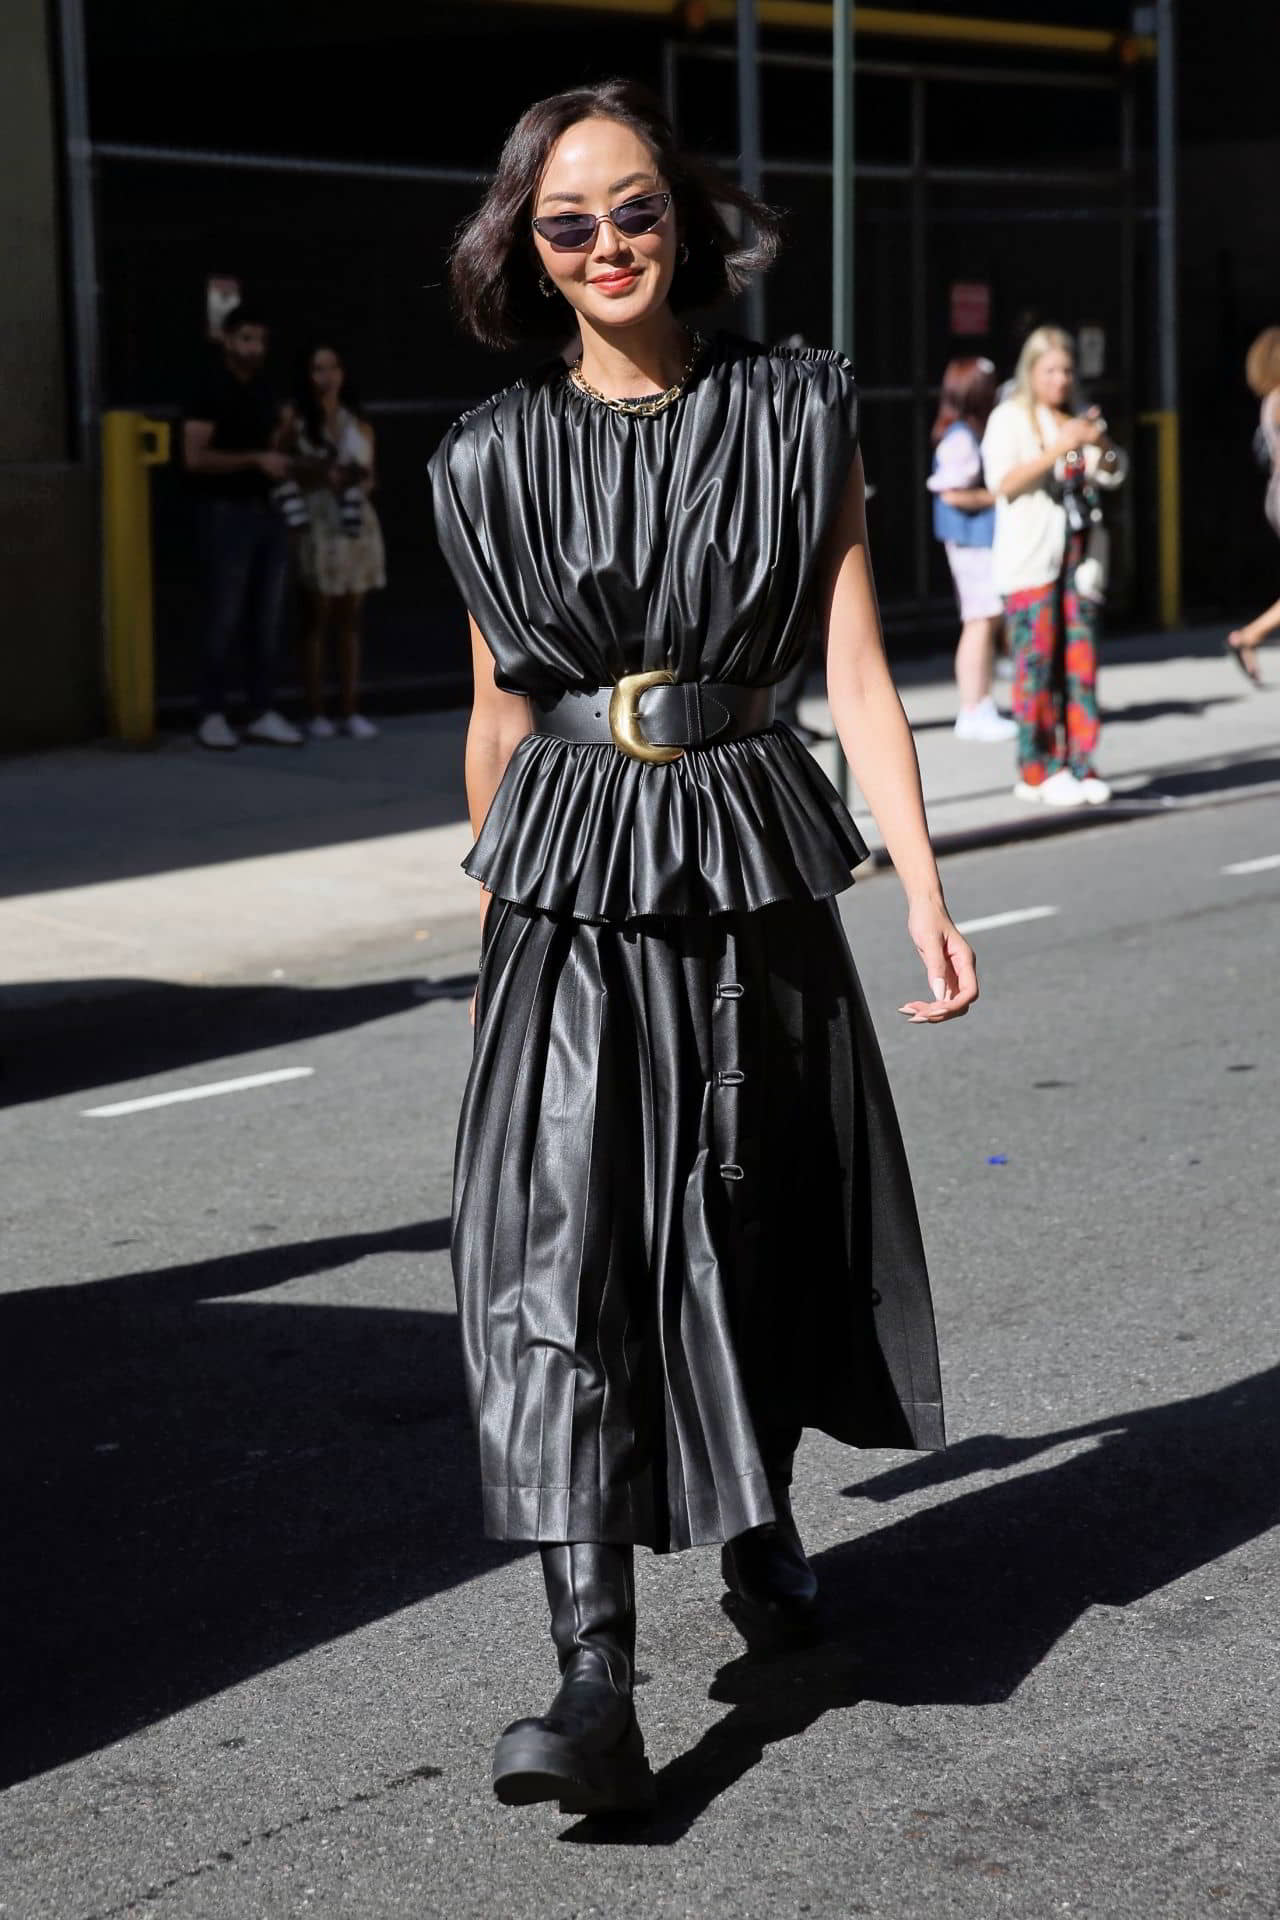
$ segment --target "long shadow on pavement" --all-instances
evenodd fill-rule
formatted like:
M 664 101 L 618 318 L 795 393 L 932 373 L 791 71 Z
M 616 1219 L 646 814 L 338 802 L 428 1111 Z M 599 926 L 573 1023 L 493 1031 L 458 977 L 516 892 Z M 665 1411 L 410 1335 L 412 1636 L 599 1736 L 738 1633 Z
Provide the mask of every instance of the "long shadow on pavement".
M 1198 698 L 1172 698 L 1119 705 L 1102 704 L 1102 718 L 1104 722 L 1123 722 L 1129 724 L 1142 724 L 1159 719 L 1175 717 L 1201 717 L 1213 707 L 1237 705 L 1251 697 L 1246 693 Z M 952 729 L 955 723 L 954 713 L 950 713 L 925 719 L 914 719 L 911 724 L 913 734 L 936 732 Z
M 1098 1443 L 1054 1465 L 976 1488 L 815 1557 L 831 1632 L 820 1647 L 774 1662 L 733 1661 L 717 1675 L 710 1697 L 731 1702 L 733 1710 L 659 1773 L 659 1811 L 643 1821 L 581 1821 L 560 1837 L 587 1844 L 669 1845 L 682 1838 L 711 1803 L 755 1766 L 768 1746 L 806 1733 L 823 1715 L 871 1700 L 906 1705 L 938 1703 L 975 1707 L 1008 1699 L 1090 1607 L 1130 1605 L 1280 1525 L 1280 1366 L 1212 1392 L 1024 1439 L 981 1435 L 848 1488 L 848 1496 L 878 1503 L 953 1485 L 971 1474 L 1007 1473 L 1059 1447 Z M 1146 1620 L 1155 1665 L 1161 1644 L 1200 1635 L 1212 1615 L 1211 1601 L 1183 1598 Z
M 4 1595 L 16 1618 L 7 1632 L 0 1779 L 6 1785 L 95 1749 L 200 1699 L 487 1570 L 520 1552 L 482 1541 L 453 1315 L 359 1306 L 358 1269 L 335 1306 L 251 1296 L 376 1255 L 437 1253 L 447 1245 L 447 1221 L 280 1246 L 90 1284 L 23 1291 L 0 1299 L 0 1388 L 7 1417 L 0 1479 L 12 1526 Z M 774 1744 L 801 1736 L 823 1715 L 867 1700 L 976 1706 L 1008 1698 L 1091 1606 L 1128 1606 L 1280 1524 L 1280 1366 L 1209 1393 L 1016 1440 L 984 1435 L 862 1481 L 848 1495 L 877 1504 L 951 1489 L 971 1475 L 1010 1475 L 943 1499 L 817 1557 L 831 1631 L 823 1645 L 778 1663 L 730 1662 L 711 1689 L 731 1711 L 661 1772 L 659 1813 L 627 1827 L 579 1822 L 566 1840 L 671 1845 Z M 1204 1631 L 1210 1601 L 1177 1599 L 1144 1621 L 1153 1648 Z M 1065 1446 L 1072 1455 L 1036 1472 L 1027 1465 Z
M 1165 797 L 1190 800 L 1218 793 L 1246 792 L 1251 788 L 1271 785 L 1280 780 L 1280 756 L 1265 754 L 1239 760 L 1202 762 L 1190 767 L 1152 774 L 1141 787 L 1125 787 L 1118 798 L 1126 803 Z
M 448 1245 L 445 1219 L 385 1231 L 344 1235 L 88 1284 L 17 1292 L 0 1299 L 0 1391 L 6 1416 L 0 1479 L 10 1524 L 4 1588 L 7 1624 L 0 1715 L 0 1782 L 7 1785 L 102 1746 L 200 1699 L 513 1557 L 482 1539 L 453 1314 L 359 1306 L 359 1259 L 387 1253 L 420 1256 Z M 344 1305 L 252 1299 L 253 1294 L 341 1267 Z
M 389 1017 L 431 999 L 469 999 L 475 985 L 474 972 L 434 980 L 403 978 L 338 987 L 216 986 L 93 981 L 76 997 L 74 983 L 66 983 L 68 997 L 45 998 L 44 988 L 25 1007 L 18 989 L 0 987 L 0 1108 L 56 1097 L 87 1088 L 112 1086 L 199 1063 L 303 1041 Z

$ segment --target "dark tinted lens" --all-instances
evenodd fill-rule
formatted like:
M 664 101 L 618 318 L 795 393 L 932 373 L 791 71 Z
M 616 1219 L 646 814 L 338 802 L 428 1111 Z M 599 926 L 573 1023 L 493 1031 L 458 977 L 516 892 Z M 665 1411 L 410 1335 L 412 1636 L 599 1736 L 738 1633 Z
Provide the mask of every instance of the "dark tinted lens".
M 552 247 L 561 250 L 576 250 L 590 244 L 594 236 L 596 223 L 592 216 L 570 215 L 543 216 L 536 223 L 539 231 Z
M 648 231 L 658 223 L 666 209 L 668 196 L 662 192 L 636 198 L 618 207 L 613 214 L 613 221 L 620 232 L 629 235 L 638 235 Z

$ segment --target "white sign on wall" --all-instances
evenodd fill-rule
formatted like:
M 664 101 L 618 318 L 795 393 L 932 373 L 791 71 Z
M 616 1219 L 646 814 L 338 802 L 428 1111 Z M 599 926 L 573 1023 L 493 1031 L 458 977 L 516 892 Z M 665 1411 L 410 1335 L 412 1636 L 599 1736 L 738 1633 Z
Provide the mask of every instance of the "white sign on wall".
M 1096 324 L 1083 324 L 1078 328 L 1077 341 L 1077 373 L 1084 380 L 1099 378 L 1105 371 L 1106 341 L 1105 328 Z
M 242 300 L 241 284 L 237 278 L 226 276 L 209 276 L 206 283 L 206 322 L 208 335 L 213 339 L 221 334 L 226 317 Z

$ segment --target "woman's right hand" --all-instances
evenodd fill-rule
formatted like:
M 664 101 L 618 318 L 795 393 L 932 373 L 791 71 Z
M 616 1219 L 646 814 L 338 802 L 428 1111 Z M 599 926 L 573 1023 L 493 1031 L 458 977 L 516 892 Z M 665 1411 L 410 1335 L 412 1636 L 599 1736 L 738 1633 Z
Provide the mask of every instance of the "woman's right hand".
M 1053 455 L 1055 460 L 1091 445 L 1098 445 L 1105 436 L 1106 426 L 1099 409 L 1095 407 L 1085 414 L 1071 418 L 1062 430 L 1053 448 Z

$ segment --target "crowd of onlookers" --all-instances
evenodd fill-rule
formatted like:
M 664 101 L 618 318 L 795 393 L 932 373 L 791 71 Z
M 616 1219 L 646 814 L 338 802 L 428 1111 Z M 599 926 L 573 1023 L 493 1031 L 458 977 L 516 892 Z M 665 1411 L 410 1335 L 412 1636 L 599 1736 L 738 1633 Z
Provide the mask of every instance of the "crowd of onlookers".
M 1098 622 L 1107 587 L 1109 546 L 1104 497 L 1124 481 L 1128 460 L 1111 439 L 1100 409 L 1078 402 L 1072 340 L 1061 329 L 1041 325 L 1024 341 L 1013 378 L 998 389 L 995 366 L 985 358 L 954 359 L 946 366 L 933 438 L 934 532 L 943 543 L 955 585 L 962 627 L 956 658 L 958 737 L 982 743 L 1017 737 L 1017 797 L 1035 804 L 1064 807 L 1103 803 L 1112 795 L 1093 765 L 1099 730 L 1096 688 Z M 1246 359 L 1246 379 L 1261 403 L 1257 453 L 1268 474 L 1264 511 L 1280 536 L 1280 327 L 1270 327 L 1255 340 Z M 1259 682 L 1257 647 L 1280 626 L 1280 600 L 1227 637 L 1228 648 L 1250 679 Z M 1001 632 L 1013 660 L 1013 721 L 998 712 L 992 693 L 993 665 Z
M 362 741 L 378 731 L 359 707 L 361 616 L 365 594 L 386 584 L 382 533 L 371 498 L 376 478 L 375 439 L 337 347 L 316 341 L 300 362 L 293 395 L 283 403 L 266 377 L 268 327 L 261 313 L 243 304 L 227 315 L 216 349 L 184 408 L 183 459 L 196 491 L 202 578 L 203 672 L 197 737 L 208 749 L 233 750 L 242 740 L 294 746 L 340 734 Z M 1051 807 L 1099 804 L 1111 797 L 1094 764 L 1099 728 L 1096 688 L 1098 624 L 1107 586 L 1108 550 L 1104 498 L 1126 478 L 1127 462 L 1099 409 L 1078 402 L 1072 340 L 1057 327 L 1039 326 L 1024 341 L 1012 378 L 999 387 L 993 362 L 979 357 L 952 359 L 944 373 L 933 437 L 932 510 L 954 583 L 962 627 L 955 659 L 958 738 L 983 744 L 1016 739 L 1018 798 Z M 1270 327 L 1249 348 L 1245 376 L 1261 404 L 1257 453 L 1268 474 L 1264 511 L 1280 536 L 1280 327 Z M 291 591 L 296 593 L 305 712 L 299 727 L 275 705 L 275 669 Z M 1252 681 L 1261 679 L 1256 650 L 1280 625 L 1280 599 L 1226 640 L 1232 656 Z M 243 640 L 247 720 L 240 734 L 228 718 L 228 678 L 236 639 Z M 992 683 L 1001 642 L 1013 664 L 1013 719 L 998 711 Z M 798 678 L 779 709 L 797 727 Z
M 1097 407 L 1082 408 L 1076 399 L 1074 354 L 1070 337 L 1057 327 L 1041 326 L 1024 341 L 1013 378 L 999 395 L 994 365 L 984 358 L 953 360 L 946 369 L 934 432 L 933 492 L 936 536 L 945 544 L 963 623 L 955 667 L 960 701 L 957 736 L 981 742 L 1017 737 L 1018 798 L 1053 807 L 1099 804 L 1112 796 L 1093 765 L 1099 729 L 1096 693 L 1097 627 L 1107 579 L 1108 542 L 1101 497 L 1122 483 L 1128 464 Z M 997 712 L 991 690 L 995 646 L 1002 621 L 1014 662 L 1013 723 Z
M 269 327 L 257 310 L 243 304 L 226 315 L 218 344 L 184 408 L 183 461 L 197 495 L 198 536 L 202 579 L 203 669 L 197 737 L 210 750 L 233 750 L 242 740 L 297 747 L 310 738 L 371 738 L 378 729 L 359 709 L 361 611 L 365 594 L 386 584 L 381 528 L 370 497 L 376 478 L 375 433 L 361 412 L 340 353 L 330 342 L 316 342 L 303 357 L 292 399 L 282 403 L 265 374 Z M 301 728 L 284 717 L 274 704 L 276 663 L 291 585 L 299 596 L 305 718 Z M 228 719 L 230 659 L 237 639 L 243 641 L 247 718 L 242 737 Z M 330 713 L 330 662 L 336 662 L 337 707 Z

